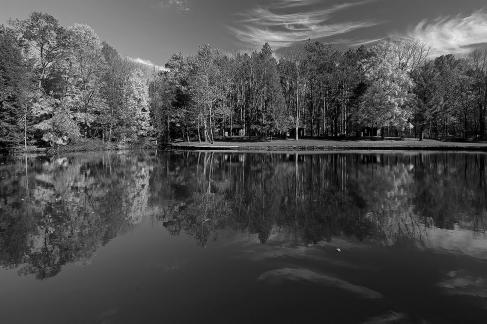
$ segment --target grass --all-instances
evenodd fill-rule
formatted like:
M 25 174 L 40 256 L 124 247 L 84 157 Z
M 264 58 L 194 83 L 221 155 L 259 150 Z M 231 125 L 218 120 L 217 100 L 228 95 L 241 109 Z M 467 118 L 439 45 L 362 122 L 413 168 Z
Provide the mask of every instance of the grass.
M 460 151 L 483 151 L 487 152 L 487 142 L 450 142 L 426 139 L 422 141 L 416 139 L 392 140 L 340 140 L 318 139 L 302 139 L 297 141 L 292 139 L 280 140 L 264 141 L 238 142 L 234 141 L 218 141 L 213 144 L 202 142 L 180 142 L 171 144 L 169 148 L 177 150 L 223 150 L 246 151 L 316 151 L 363 150 L 412 150 L 439 151 L 443 150 Z M 118 151 L 123 150 L 146 149 L 152 149 L 156 147 L 148 141 L 128 144 L 126 143 L 107 143 L 100 140 L 91 139 L 80 141 L 64 146 L 53 147 L 45 149 L 41 149 L 34 146 L 29 146 L 27 152 L 30 153 L 46 153 L 52 155 L 76 152 Z M 17 153 L 24 153 L 24 147 L 18 147 L 13 151 Z
M 98 139 L 86 139 L 74 142 L 64 146 L 41 148 L 34 146 L 28 146 L 27 149 L 27 153 L 36 153 L 52 155 L 67 153 L 82 152 L 118 151 L 123 150 L 148 149 L 154 148 L 156 147 L 149 141 L 142 141 L 130 143 L 120 143 L 112 142 L 108 143 Z M 26 152 L 25 148 L 22 146 L 17 146 L 10 152 L 16 154 L 21 154 Z
M 317 151 L 342 150 L 395 150 L 462 150 L 487 151 L 487 143 L 475 143 L 447 142 L 435 140 L 426 140 L 420 141 L 416 139 L 406 139 L 401 141 L 393 140 L 331 140 L 309 139 L 293 140 L 289 139 L 287 140 L 278 140 L 258 142 L 215 142 L 215 144 L 194 142 L 185 142 L 175 143 L 170 146 L 174 149 L 188 149 L 199 150 L 212 149 L 216 150 L 220 149 L 225 150 L 243 150 L 285 151 L 294 150 Z

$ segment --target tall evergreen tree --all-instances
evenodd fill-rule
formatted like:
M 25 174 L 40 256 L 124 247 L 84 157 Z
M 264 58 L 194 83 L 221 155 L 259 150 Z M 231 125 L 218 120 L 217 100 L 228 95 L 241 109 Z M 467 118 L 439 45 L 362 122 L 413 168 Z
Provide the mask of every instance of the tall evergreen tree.
M 28 109 L 28 97 L 30 89 L 29 78 L 29 72 L 27 62 L 22 56 L 22 52 L 13 31 L 3 26 L 0 26 L 0 147 L 8 147 L 22 143 L 26 141 L 27 131 L 27 123 L 29 118 Z

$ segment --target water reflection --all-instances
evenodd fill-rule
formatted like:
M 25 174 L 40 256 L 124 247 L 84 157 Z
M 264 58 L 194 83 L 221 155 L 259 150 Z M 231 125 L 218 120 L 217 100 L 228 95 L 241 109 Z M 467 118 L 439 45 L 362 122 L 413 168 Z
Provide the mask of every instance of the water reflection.
M 0 206 L 0 265 L 10 268 L 20 267 L 19 274 L 35 274 L 37 278 L 42 279 L 54 276 L 60 272 L 63 265 L 74 262 L 86 262 L 97 249 L 118 235 L 130 229 L 140 221 L 147 211 L 147 201 L 149 194 L 149 179 L 150 167 L 147 161 L 141 162 L 136 158 L 122 155 L 79 155 L 67 158 L 36 158 L 27 161 L 27 173 L 24 173 L 25 160 L 5 164 L 1 170 L 3 179 L 0 188 L 1 201 Z
M 146 152 L 126 154 L 85 154 L 54 158 L 2 159 L 0 167 L 0 266 L 42 279 L 56 276 L 66 264 L 89 261 L 94 252 L 114 238 L 129 231 L 146 220 L 162 226 L 173 235 L 184 233 L 194 238 L 203 247 L 227 233 L 246 233 L 261 243 L 280 242 L 296 251 L 300 246 L 321 245 L 336 241 L 341 246 L 348 244 L 370 244 L 432 249 L 487 259 L 487 242 L 485 234 L 487 215 L 487 198 L 485 154 L 314 154 L 249 154 L 176 152 L 155 154 Z M 325 275 L 299 270 L 297 275 L 340 286 L 345 284 Z M 458 284 L 459 273 L 446 278 L 441 287 L 447 290 Z M 286 268 L 263 277 L 269 278 L 297 271 Z M 272 247 L 271 254 L 278 255 L 280 250 Z
M 256 234 L 261 243 L 266 243 L 272 235 L 285 236 L 284 240 L 312 245 L 339 236 L 352 237 L 360 241 L 371 240 L 387 245 L 406 244 L 420 245 L 435 244 L 434 236 L 448 236 L 448 229 L 460 234 L 484 233 L 486 224 L 487 192 L 485 180 L 485 155 L 439 154 L 335 154 L 313 155 L 260 155 L 201 153 L 192 154 L 182 153 L 171 155 L 154 169 L 154 179 L 166 179 L 153 192 L 163 191 L 162 199 L 169 201 L 163 213 L 158 214 L 158 218 L 172 232 L 176 234 L 183 230 L 193 236 L 204 246 L 216 230 L 226 228 Z M 153 203 L 160 206 L 162 201 L 156 202 L 153 198 Z

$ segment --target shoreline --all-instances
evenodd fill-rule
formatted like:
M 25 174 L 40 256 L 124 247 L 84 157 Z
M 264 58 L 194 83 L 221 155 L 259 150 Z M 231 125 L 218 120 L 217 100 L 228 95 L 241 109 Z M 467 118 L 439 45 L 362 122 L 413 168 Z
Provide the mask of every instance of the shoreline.
M 95 145 L 89 145 L 72 145 L 60 146 L 56 148 L 52 147 L 43 148 L 31 146 L 26 150 L 20 148 L 10 151 L 0 152 L 0 154 L 23 155 L 23 154 L 38 155 L 54 156 L 62 154 L 77 153 L 100 152 L 119 152 L 126 151 L 149 150 L 154 150 L 159 148 L 155 146 L 143 145 L 138 146 L 136 145 L 119 145 L 115 144 Z
M 297 141 L 293 140 L 278 140 L 263 142 L 216 142 L 213 144 L 201 142 L 186 142 L 172 143 L 163 148 L 151 145 L 94 145 L 71 145 L 55 148 L 40 148 L 30 147 L 27 151 L 21 150 L 10 151 L 10 154 L 16 155 L 29 154 L 55 156 L 60 154 L 94 152 L 113 152 L 147 150 L 178 151 L 212 151 L 235 152 L 258 152 L 262 153 L 269 152 L 278 153 L 287 152 L 305 152 L 318 153 L 352 151 L 405 151 L 446 152 L 487 152 L 487 142 L 479 142 L 475 143 L 471 142 L 445 142 L 434 140 L 425 140 L 421 141 L 408 139 L 402 141 L 392 140 L 377 141 L 363 140 L 344 140 L 342 141 L 334 140 L 306 139 Z
M 166 149 L 171 150 L 194 151 L 226 151 L 249 152 L 261 151 L 262 152 L 280 152 L 299 151 L 322 152 L 345 151 L 374 151 L 378 150 L 389 151 L 459 151 L 482 152 L 487 152 L 487 143 L 444 142 L 435 140 L 425 140 L 421 141 L 408 139 L 403 141 L 388 140 L 378 141 L 359 140 L 354 141 L 321 140 L 313 139 L 307 139 L 303 140 L 278 140 L 267 142 L 215 142 L 215 144 L 194 142 L 183 142 L 170 144 Z

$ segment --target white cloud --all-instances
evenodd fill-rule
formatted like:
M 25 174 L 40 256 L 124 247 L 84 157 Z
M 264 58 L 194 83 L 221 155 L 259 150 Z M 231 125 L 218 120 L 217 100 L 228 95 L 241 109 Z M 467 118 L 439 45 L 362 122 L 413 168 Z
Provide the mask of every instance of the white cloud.
M 394 311 L 390 311 L 388 312 L 375 317 L 373 317 L 367 320 L 364 324 L 383 324 L 392 323 L 407 322 L 405 321 L 410 319 L 405 314 L 396 312 Z
M 158 70 L 166 70 L 165 67 L 154 64 L 152 61 L 140 58 L 136 58 L 128 57 L 128 60 L 132 61 L 132 62 L 152 68 Z
M 181 11 L 189 11 L 190 9 L 189 5 L 188 0 L 161 0 L 159 3 L 159 5 L 163 8 L 173 7 Z
M 315 3 L 319 1 L 320 0 L 280 0 L 275 2 L 275 7 L 283 8 L 287 8 L 303 6 L 307 6 Z
M 258 46 L 267 42 L 274 48 L 279 48 L 289 46 L 296 42 L 304 41 L 308 39 L 326 38 L 332 36 L 347 33 L 359 29 L 377 25 L 379 23 L 372 21 L 351 21 L 330 23 L 330 21 L 335 13 L 356 6 L 371 2 L 365 1 L 344 3 L 326 8 L 307 7 L 317 1 L 315 0 L 279 0 L 266 7 L 258 7 L 244 14 L 239 27 L 229 27 L 238 39 L 247 44 Z
M 474 297 L 487 298 L 487 281 L 484 277 L 480 277 L 474 276 L 462 270 L 457 271 L 452 271 L 448 273 L 448 278 L 438 284 L 439 287 L 443 288 L 445 292 L 451 295 L 469 296 Z
M 364 45 L 368 45 L 373 44 L 379 42 L 385 38 L 377 38 L 375 39 L 357 40 L 350 43 L 351 42 L 347 42 L 350 46 L 354 47 L 358 47 Z
M 472 48 L 483 43 L 487 43 L 487 13 L 483 11 L 477 11 L 468 16 L 443 17 L 430 21 L 424 20 L 420 23 L 408 33 L 408 37 L 418 40 L 431 47 L 431 55 L 436 56 L 446 54 L 466 54 L 470 52 Z
M 363 298 L 370 299 L 379 299 L 384 296 L 378 292 L 363 286 L 356 285 L 347 281 L 325 274 L 316 272 L 303 268 L 280 268 L 263 273 L 258 278 L 258 280 L 273 283 L 279 283 L 285 281 L 302 281 L 325 286 L 338 288 L 357 295 Z

